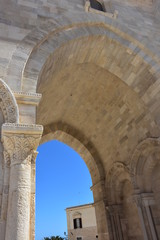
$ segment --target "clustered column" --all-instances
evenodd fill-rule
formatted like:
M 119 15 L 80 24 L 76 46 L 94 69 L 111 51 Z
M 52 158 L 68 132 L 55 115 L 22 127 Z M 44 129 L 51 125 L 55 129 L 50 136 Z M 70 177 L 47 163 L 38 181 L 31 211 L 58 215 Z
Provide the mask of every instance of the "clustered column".
M 138 212 L 142 228 L 144 237 L 145 240 L 158 240 L 154 223 L 150 206 L 155 204 L 155 202 L 153 197 L 153 193 L 142 193 L 140 194 L 135 194 L 134 196 L 134 200 L 137 206 L 138 210 Z
M 111 234 L 110 238 L 114 240 L 127 240 L 126 227 L 126 223 L 124 218 L 123 217 L 122 209 L 122 205 L 118 204 L 120 205 L 110 205 L 106 207 L 107 209 L 110 222 L 110 230 Z
M 35 153 L 37 148 L 38 147 L 42 132 L 42 126 L 32 125 L 8 124 L 4 124 L 2 128 L 2 133 L 3 143 L 5 151 L 9 154 L 10 158 L 10 179 L 9 184 L 8 207 L 5 240 L 20 240 L 24 239 L 26 240 L 30 240 L 30 236 L 31 206 L 32 193 L 31 180 L 32 173 L 31 166 L 32 162 L 35 157 Z

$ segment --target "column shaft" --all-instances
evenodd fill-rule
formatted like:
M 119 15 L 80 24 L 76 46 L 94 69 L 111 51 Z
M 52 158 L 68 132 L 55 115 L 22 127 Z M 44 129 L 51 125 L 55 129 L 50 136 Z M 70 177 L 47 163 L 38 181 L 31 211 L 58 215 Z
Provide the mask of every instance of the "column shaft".
M 139 193 L 141 194 L 134 195 L 134 199 L 136 203 L 138 209 L 138 213 L 139 215 L 142 228 L 144 237 L 144 239 L 148 240 L 152 239 L 153 240 L 157 240 L 157 237 L 155 227 L 153 222 L 152 213 L 151 215 L 150 205 L 153 205 L 154 203 L 153 193 Z M 145 223 L 147 220 L 148 224 L 145 224 Z M 146 221 L 145 220 L 146 218 Z
M 143 216 L 142 210 L 140 206 L 137 206 L 138 212 L 138 213 L 140 220 L 141 225 L 144 237 L 145 240 L 149 240 L 146 229 Z
M 31 167 L 31 162 L 34 156 L 34 154 L 38 146 L 43 130 L 42 126 L 33 125 L 9 124 L 4 124 L 2 127 L 2 133 L 4 149 L 8 152 L 11 160 L 10 169 L 9 194 L 8 199 L 8 207 L 7 216 L 6 231 L 5 240 L 31 240 L 31 231 L 30 227 L 31 217 L 32 194 L 31 183 L 31 174 L 32 176 Z
M 145 206 L 146 211 L 148 220 L 150 227 L 153 240 L 157 240 L 157 237 L 154 224 L 153 221 L 152 215 L 151 214 L 150 207 L 149 206 Z
M 107 207 L 108 211 L 108 213 L 110 216 L 112 228 L 112 233 L 111 233 L 113 237 L 114 240 L 123 240 L 123 235 L 121 223 L 122 213 L 122 206 L 120 205 L 111 205 Z
M 23 240 L 25 235 L 25 240 L 29 240 L 29 228 L 30 228 L 29 224 L 30 220 L 30 195 L 31 191 L 30 187 L 31 169 L 31 165 L 28 160 L 28 164 L 23 164 L 25 163 L 11 165 L 10 178 L 9 200 L 8 211 L 6 231 L 6 240 Z
M 31 172 L 31 201 L 30 216 L 30 240 L 35 240 L 35 162 L 37 154 L 37 152 L 35 152 L 33 158 L 32 157 Z
M 10 158 L 8 154 L 4 151 L 4 170 L 3 187 L 2 199 L 1 214 L 1 218 L 2 224 L 1 222 L 2 226 L 1 225 L 2 229 L 1 235 L 2 239 L 5 239 L 6 225 L 7 216 L 8 202 L 9 185 L 10 169 Z

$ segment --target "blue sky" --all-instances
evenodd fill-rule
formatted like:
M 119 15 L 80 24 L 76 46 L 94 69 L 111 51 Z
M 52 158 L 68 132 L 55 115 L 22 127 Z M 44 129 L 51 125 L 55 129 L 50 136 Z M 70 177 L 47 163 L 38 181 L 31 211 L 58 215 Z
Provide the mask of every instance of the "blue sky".
M 64 231 L 68 232 L 67 231 L 67 224 L 65 208 L 72 206 L 93 202 L 93 195 L 90 189 L 92 185 L 91 177 L 87 167 L 85 163 L 81 157 L 71 148 L 65 144 L 56 140 L 53 140 L 39 146 L 38 151 L 39 153 L 36 160 L 36 240 L 41 240 L 45 237 L 53 235 L 58 235 L 63 236 Z

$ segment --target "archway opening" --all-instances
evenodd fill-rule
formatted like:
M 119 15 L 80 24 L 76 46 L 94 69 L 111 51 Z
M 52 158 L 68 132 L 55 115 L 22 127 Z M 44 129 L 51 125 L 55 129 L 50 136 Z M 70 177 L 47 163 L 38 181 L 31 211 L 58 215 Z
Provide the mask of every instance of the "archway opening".
M 63 236 L 64 232 L 67 232 L 67 225 L 66 214 L 65 209 L 68 207 L 86 204 L 93 202 L 93 195 L 90 189 L 92 182 L 90 174 L 88 169 L 85 163 L 81 157 L 77 152 L 67 145 L 60 141 L 56 140 L 51 140 L 39 146 L 38 151 L 39 153 L 37 157 L 36 168 L 36 235 L 35 240 L 41 240 L 45 237 L 56 235 Z

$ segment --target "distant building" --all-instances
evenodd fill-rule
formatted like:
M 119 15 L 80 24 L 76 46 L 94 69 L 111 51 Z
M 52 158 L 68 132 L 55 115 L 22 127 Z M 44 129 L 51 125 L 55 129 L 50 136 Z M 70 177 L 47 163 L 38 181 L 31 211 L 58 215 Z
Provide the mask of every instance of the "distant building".
M 86 204 L 84 205 L 70 207 L 66 209 L 67 221 L 68 234 L 69 240 L 91 240 L 98 239 L 97 228 L 95 210 L 93 204 Z

